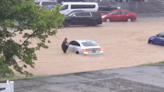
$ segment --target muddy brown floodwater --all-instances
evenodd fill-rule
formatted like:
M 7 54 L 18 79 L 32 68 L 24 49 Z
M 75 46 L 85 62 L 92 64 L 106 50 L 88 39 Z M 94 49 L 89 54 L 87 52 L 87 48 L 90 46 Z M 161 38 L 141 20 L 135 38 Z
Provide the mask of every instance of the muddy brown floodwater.
M 141 18 L 143 19 L 139 19 L 135 22 L 130 23 L 124 22 L 103 23 L 103 25 L 96 27 L 73 27 L 62 29 L 59 30 L 56 36 L 50 37 L 48 38 L 50 39 L 52 43 L 48 44 L 49 48 L 50 49 L 42 49 L 36 53 L 38 57 L 38 61 L 35 61 L 36 65 L 34 69 L 28 67 L 27 70 L 35 75 L 54 75 L 70 73 L 78 72 L 95 70 L 108 69 L 124 67 L 129 67 L 143 64 L 153 62 L 158 62 L 164 60 L 164 47 L 160 46 L 151 45 L 147 44 L 148 38 L 155 35 L 160 32 L 164 31 L 164 18 L 149 18 L 145 19 Z M 91 39 L 97 42 L 104 50 L 104 54 L 101 56 L 89 56 L 77 55 L 73 53 L 71 53 L 63 54 L 62 50 L 61 49 L 61 44 L 63 40 L 66 36 L 67 37 L 69 42 L 70 41 L 76 39 Z M 15 38 L 16 40 L 20 39 L 20 35 L 19 37 Z M 36 40 L 32 42 L 34 43 L 38 40 Z M 16 75 L 20 75 L 18 74 L 16 73 Z M 21 62 L 18 63 L 21 64 Z

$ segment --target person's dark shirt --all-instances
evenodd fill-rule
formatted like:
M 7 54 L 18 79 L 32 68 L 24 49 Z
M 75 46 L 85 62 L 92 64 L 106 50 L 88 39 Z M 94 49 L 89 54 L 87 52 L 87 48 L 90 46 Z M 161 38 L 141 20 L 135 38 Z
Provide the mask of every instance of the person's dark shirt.
M 68 48 L 67 44 L 66 46 L 67 42 L 65 41 L 64 42 L 63 40 L 62 47 L 64 50 Z

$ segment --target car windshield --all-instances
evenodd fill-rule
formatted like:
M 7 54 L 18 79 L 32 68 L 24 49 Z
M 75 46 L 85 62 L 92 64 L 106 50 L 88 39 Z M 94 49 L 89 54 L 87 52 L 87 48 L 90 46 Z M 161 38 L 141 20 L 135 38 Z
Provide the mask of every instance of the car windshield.
M 88 42 L 82 42 L 82 45 L 86 47 L 91 46 L 98 46 L 95 42 L 91 41 L 86 41 Z
M 63 5 L 61 10 L 65 10 L 68 9 L 68 5 Z
M 40 2 L 35 2 L 36 5 L 39 5 Z
M 72 16 L 76 13 L 74 12 L 72 12 L 66 15 L 67 16 Z
M 160 33 L 155 36 L 160 37 L 164 35 L 164 31 L 163 33 Z
M 110 14 L 115 10 L 112 10 L 107 13 Z

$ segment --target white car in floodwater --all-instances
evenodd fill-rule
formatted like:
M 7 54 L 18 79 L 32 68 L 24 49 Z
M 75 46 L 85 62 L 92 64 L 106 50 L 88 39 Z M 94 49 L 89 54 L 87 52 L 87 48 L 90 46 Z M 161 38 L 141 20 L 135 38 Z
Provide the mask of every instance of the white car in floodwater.
M 70 42 L 68 47 L 67 51 L 72 52 L 77 54 L 92 55 L 102 55 L 103 54 L 103 50 L 95 41 L 86 39 L 80 39 L 78 40 L 74 40 Z

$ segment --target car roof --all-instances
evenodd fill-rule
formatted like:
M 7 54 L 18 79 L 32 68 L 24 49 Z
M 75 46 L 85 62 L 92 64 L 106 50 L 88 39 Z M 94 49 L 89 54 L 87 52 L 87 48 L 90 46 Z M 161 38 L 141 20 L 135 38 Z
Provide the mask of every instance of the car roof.
M 95 41 L 88 39 L 78 39 L 73 41 L 81 42 L 79 43 L 83 42 L 90 41 L 96 42 Z
M 98 4 L 95 2 L 64 2 L 61 4 Z

